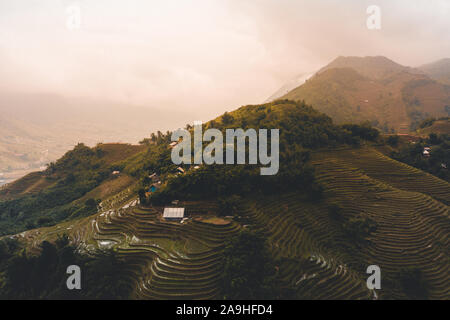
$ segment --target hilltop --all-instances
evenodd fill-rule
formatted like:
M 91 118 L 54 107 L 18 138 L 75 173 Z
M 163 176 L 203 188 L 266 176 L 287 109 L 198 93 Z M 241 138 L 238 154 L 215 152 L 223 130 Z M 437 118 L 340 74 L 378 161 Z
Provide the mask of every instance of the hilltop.
M 384 57 L 339 57 L 320 70 L 304 84 L 294 89 L 282 97 L 286 99 L 303 100 L 312 105 L 318 110 L 329 115 L 338 123 L 358 123 L 364 121 L 369 121 L 375 126 L 386 133 L 393 132 L 407 133 L 416 129 L 419 122 L 429 117 L 447 116 L 450 111 L 450 87 L 432 79 L 421 70 L 400 65 Z
M 415 74 L 424 74 L 420 70 L 409 67 L 403 66 L 385 57 L 381 56 L 353 57 L 348 57 L 340 56 L 318 71 L 317 75 L 327 70 L 337 68 L 350 68 L 356 71 L 360 74 L 368 78 L 382 80 L 391 77 L 396 74 L 404 72 Z

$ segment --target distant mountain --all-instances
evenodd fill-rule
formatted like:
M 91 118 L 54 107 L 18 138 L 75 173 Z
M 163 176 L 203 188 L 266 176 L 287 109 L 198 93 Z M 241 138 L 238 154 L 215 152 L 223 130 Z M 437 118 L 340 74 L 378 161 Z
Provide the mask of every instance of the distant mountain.
M 324 67 L 317 72 L 317 75 L 327 70 L 335 68 L 352 68 L 360 74 L 371 79 L 385 79 L 401 72 L 406 72 L 414 74 L 423 74 L 423 71 L 409 67 L 403 66 L 385 57 L 381 56 L 355 57 L 346 57 L 340 56 Z
M 373 125 L 388 133 L 394 131 L 405 133 L 415 129 L 417 124 L 422 120 L 428 117 L 447 116 L 450 103 L 450 87 L 432 79 L 421 70 L 403 66 L 383 57 L 339 57 L 320 70 L 304 84 L 294 89 L 282 97 L 283 99 L 303 100 L 317 109 L 329 115 L 338 123 L 370 121 Z
M 450 85 L 450 58 L 446 58 L 435 62 L 418 67 L 421 70 L 433 79 L 437 81 L 441 82 L 445 84 Z

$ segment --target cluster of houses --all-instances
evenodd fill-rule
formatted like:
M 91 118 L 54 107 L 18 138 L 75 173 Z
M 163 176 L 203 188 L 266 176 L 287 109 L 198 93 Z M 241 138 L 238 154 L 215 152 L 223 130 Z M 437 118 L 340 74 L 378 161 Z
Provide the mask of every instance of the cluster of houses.
M 185 215 L 185 208 L 175 207 L 165 207 L 163 213 L 163 218 L 168 221 L 177 221 L 183 223 L 187 219 Z M 151 180 L 151 183 L 147 192 L 147 196 L 157 190 L 161 187 L 162 183 L 159 176 L 155 173 L 148 176 Z M 172 205 L 177 206 L 179 202 L 178 200 L 172 201 Z M 184 173 L 184 171 L 180 166 L 178 171 L 181 173 Z
M 149 194 L 154 192 L 159 189 L 162 185 L 162 183 L 160 177 L 156 174 L 158 173 L 154 173 L 148 176 L 151 180 L 151 183 L 147 191 Z M 176 171 L 176 175 L 181 175 L 186 173 L 186 170 L 181 167 L 177 167 Z M 198 166 L 194 166 L 196 167 L 192 167 L 191 170 L 195 170 L 201 168 Z
M 185 208 L 175 207 L 165 207 L 163 213 L 163 218 L 168 221 L 177 221 L 182 223 L 187 220 L 185 213 Z M 156 174 L 158 173 L 154 173 L 148 176 L 151 180 L 151 183 L 147 191 L 147 196 L 152 193 L 158 190 L 162 185 L 161 178 Z M 177 167 L 176 172 L 177 175 L 181 175 L 186 173 L 186 170 L 181 167 Z M 179 142 L 173 142 L 169 144 L 169 148 L 174 148 Z M 179 201 L 177 200 L 172 201 L 172 205 L 178 205 Z M 200 168 L 200 166 L 195 166 L 190 169 L 192 170 L 196 170 Z

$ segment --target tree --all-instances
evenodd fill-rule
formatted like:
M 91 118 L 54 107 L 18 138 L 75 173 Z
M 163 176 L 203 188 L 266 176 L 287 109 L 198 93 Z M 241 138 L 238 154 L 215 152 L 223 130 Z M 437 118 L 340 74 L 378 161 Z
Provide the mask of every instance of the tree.
M 429 143 L 432 144 L 439 144 L 439 139 L 437 134 L 435 133 L 430 133 L 429 136 Z
M 68 236 L 62 235 L 53 243 L 45 241 L 41 243 L 39 255 L 27 255 L 17 241 L 8 239 L 0 241 L 0 267 L 1 273 L 0 299 L 125 299 L 129 298 L 134 285 L 127 274 L 126 260 L 122 258 L 113 250 L 101 250 L 89 255 L 85 255 L 77 250 L 75 246 L 71 245 Z M 83 273 L 82 280 L 82 290 L 67 290 L 66 285 L 67 276 L 66 272 L 67 266 L 72 264 L 80 266 Z
M 144 205 L 147 203 L 146 194 L 145 189 L 142 188 L 138 190 L 138 194 L 140 203 Z
M 222 123 L 225 125 L 227 125 L 232 123 L 234 119 L 232 115 L 231 115 L 227 112 L 225 112 L 222 116 Z
M 393 136 L 389 136 L 387 140 L 387 143 L 392 146 L 397 146 L 399 141 L 399 136 L 395 135 L 391 135 Z
M 224 216 L 231 216 L 236 214 L 238 210 L 238 206 L 241 199 L 238 195 L 233 195 L 227 198 L 219 198 L 218 202 L 219 208 L 219 215 Z
M 354 241 L 361 243 L 367 240 L 367 237 L 377 229 L 377 223 L 373 220 L 368 217 L 362 216 L 351 217 L 346 223 L 344 223 L 343 227 L 348 236 Z
M 89 208 L 90 209 L 95 209 L 97 206 L 97 201 L 95 199 L 91 198 L 90 198 L 85 201 L 85 206 Z
M 413 299 L 426 299 L 428 296 L 428 285 L 424 278 L 421 270 L 417 268 L 412 267 L 410 268 L 405 268 L 401 269 L 397 275 L 397 283 L 401 288 L 408 298 Z
M 274 269 L 271 260 L 270 255 L 263 237 L 253 232 L 247 231 L 243 231 L 236 237 L 229 242 L 224 251 L 224 270 L 221 283 L 223 291 L 223 295 L 224 299 L 234 299 L 238 300 L 245 299 L 267 299 L 273 294 L 271 287 L 272 273 Z
M 341 207 L 337 204 L 336 203 L 332 203 L 328 208 L 328 212 L 331 218 L 335 220 L 340 220 L 343 218 L 342 213 L 342 207 Z
M 211 120 L 209 123 L 209 128 L 216 128 L 217 125 L 215 120 Z

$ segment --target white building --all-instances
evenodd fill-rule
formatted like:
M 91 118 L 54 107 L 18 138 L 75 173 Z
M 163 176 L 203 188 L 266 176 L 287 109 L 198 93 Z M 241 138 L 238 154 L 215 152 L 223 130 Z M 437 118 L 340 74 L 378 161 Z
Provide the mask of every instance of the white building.
M 182 220 L 185 216 L 185 208 L 170 208 L 166 207 L 165 209 L 164 207 L 163 217 L 165 220 L 178 221 Z

